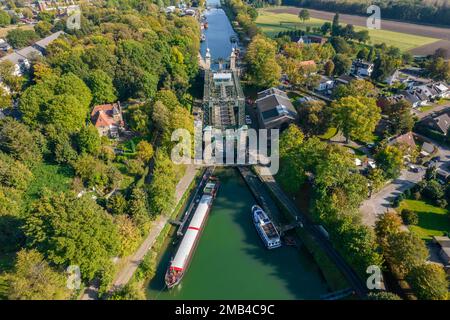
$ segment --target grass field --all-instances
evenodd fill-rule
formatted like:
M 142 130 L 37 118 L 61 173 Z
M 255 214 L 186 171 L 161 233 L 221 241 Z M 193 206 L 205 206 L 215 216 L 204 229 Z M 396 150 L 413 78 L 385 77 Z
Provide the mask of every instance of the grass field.
M 33 201 L 39 198 L 43 190 L 47 189 L 53 191 L 66 191 L 69 189 L 72 179 L 73 173 L 69 167 L 60 166 L 43 162 L 35 167 L 32 171 L 34 179 L 29 186 L 24 196 L 24 204 L 29 205 Z
M 10 30 L 18 28 L 22 30 L 30 30 L 34 29 L 32 25 L 23 25 L 19 26 L 15 25 L 11 25 L 7 27 L 0 28 L 0 38 L 4 38 Z
M 259 11 L 259 15 L 256 21 L 257 25 L 261 28 L 263 32 L 272 37 L 279 33 L 281 31 L 301 29 L 305 30 L 307 26 L 312 28 L 319 27 L 327 20 L 312 18 L 304 23 L 302 23 L 296 15 L 288 13 L 275 13 L 260 9 Z M 371 44 L 385 43 L 388 45 L 392 45 L 397 47 L 404 51 L 410 50 L 422 46 L 438 41 L 439 39 L 432 38 L 384 30 L 369 30 L 370 40 Z M 355 30 L 358 31 L 365 29 L 365 27 L 355 26 Z
M 419 219 L 418 225 L 408 227 L 413 231 L 419 235 L 422 239 L 426 240 L 430 240 L 432 236 L 440 236 L 444 235 L 444 232 L 450 232 L 450 219 L 448 210 L 438 207 L 432 205 L 420 200 L 405 200 L 401 202 L 399 213 L 403 209 L 409 209 L 413 211 L 417 212 Z

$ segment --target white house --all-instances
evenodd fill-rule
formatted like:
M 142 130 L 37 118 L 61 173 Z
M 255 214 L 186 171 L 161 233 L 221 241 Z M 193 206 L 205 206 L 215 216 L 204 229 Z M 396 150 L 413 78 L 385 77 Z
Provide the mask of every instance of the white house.
M 352 62 L 351 73 L 357 76 L 364 77 L 370 77 L 374 69 L 374 64 L 369 62 L 364 61 L 360 59 L 357 59 Z
M 330 78 L 325 76 L 321 76 L 320 82 L 316 88 L 317 91 L 325 91 L 330 90 L 334 88 L 334 80 Z

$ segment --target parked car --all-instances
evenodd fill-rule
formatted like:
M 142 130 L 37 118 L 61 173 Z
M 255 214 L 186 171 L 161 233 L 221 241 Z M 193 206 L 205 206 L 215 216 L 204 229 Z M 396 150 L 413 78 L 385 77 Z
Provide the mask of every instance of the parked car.
M 440 156 L 436 156 L 432 158 L 431 161 L 434 162 L 440 162 L 441 161 L 441 157 Z
M 246 115 L 245 119 L 245 123 L 248 125 L 251 125 L 252 123 L 252 121 L 249 115 Z

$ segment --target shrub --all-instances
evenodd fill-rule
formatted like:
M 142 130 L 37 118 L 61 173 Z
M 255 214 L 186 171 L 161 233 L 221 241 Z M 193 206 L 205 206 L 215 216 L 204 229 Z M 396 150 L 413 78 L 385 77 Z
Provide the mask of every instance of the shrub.
M 418 214 L 414 211 L 407 209 L 403 209 L 401 213 L 402 218 L 405 224 L 410 225 L 417 225 L 419 221 Z
M 419 191 L 415 191 L 417 192 L 414 192 L 413 196 L 415 200 L 420 200 L 421 198 L 421 193 Z
M 448 204 L 447 200 L 445 199 L 441 199 L 437 200 L 437 205 L 442 208 L 446 208 Z
M 408 199 L 411 197 L 411 190 L 409 189 L 404 192 L 404 196 L 407 200 Z

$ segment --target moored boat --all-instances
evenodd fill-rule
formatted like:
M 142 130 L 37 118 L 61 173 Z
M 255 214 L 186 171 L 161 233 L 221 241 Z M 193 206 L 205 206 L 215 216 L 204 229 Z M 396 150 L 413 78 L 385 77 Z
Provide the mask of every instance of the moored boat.
M 252 206 L 253 222 L 257 231 L 264 243 L 267 249 L 272 249 L 277 248 L 281 246 L 281 241 L 280 236 L 275 226 L 266 213 L 262 208 L 257 205 Z
M 210 176 L 203 190 L 203 193 L 183 237 L 174 257 L 171 261 L 169 266 L 166 272 L 165 279 L 166 286 L 170 289 L 180 283 L 185 274 L 191 260 L 200 237 L 200 234 L 204 227 L 215 197 L 219 187 L 219 182 L 217 178 Z

